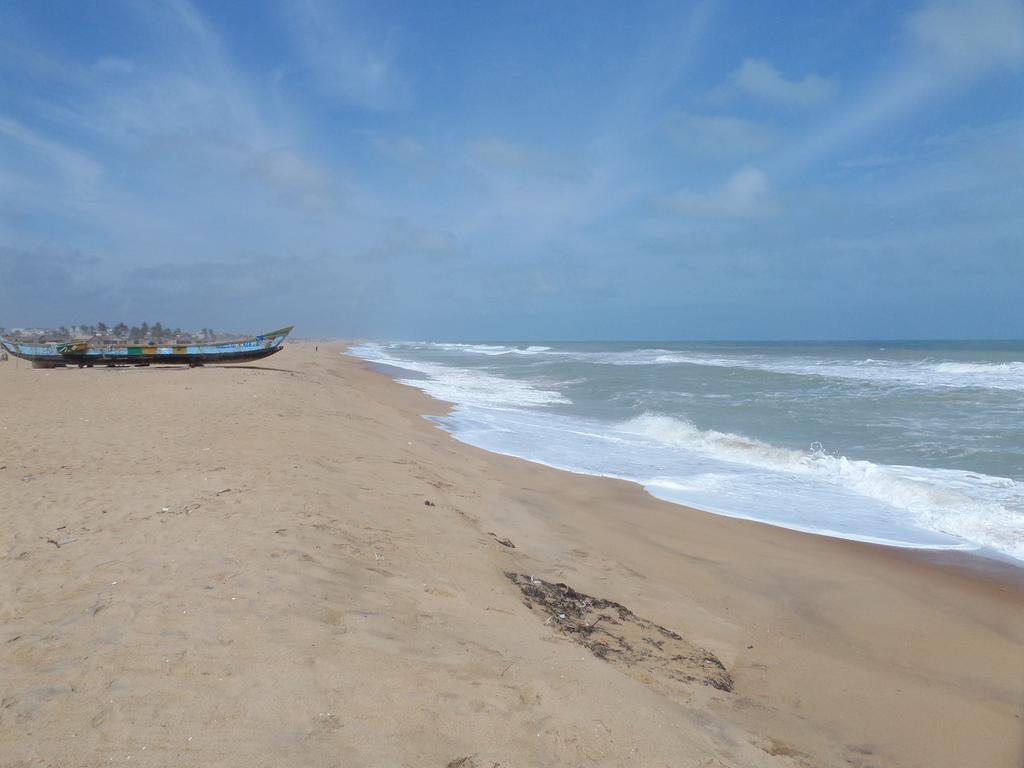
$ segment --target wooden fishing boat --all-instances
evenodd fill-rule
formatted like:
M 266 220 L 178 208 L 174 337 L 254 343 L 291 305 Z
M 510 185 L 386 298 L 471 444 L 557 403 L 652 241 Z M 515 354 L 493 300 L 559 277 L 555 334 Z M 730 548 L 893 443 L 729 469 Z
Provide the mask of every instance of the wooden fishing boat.
M 143 366 L 155 364 L 197 365 L 247 362 L 262 359 L 278 352 L 293 327 L 289 326 L 256 336 L 243 339 L 192 344 L 99 344 L 87 339 L 75 339 L 61 342 L 25 343 L 0 338 L 0 347 L 11 355 L 32 362 L 34 367 L 49 368 L 76 365 L 80 367 L 107 366 Z

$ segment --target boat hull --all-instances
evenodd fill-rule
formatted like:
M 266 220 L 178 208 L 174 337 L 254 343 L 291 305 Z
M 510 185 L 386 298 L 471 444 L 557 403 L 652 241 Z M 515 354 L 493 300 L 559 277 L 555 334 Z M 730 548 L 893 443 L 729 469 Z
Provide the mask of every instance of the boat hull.
M 67 365 L 89 366 L 93 365 L 134 366 L 158 364 L 175 365 L 196 365 L 248 362 L 263 359 L 280 351 L 282 346 L 248 352 L 210 353 L 200 355 L 180 354 L 141 354 L 128 357 L 124 356 L 77 354 L 63 356 L 62 362 Z
M 200 365 L 249 362 L 265 358 L 278 352 L 292 327 L 288 327 L 250 338 L 236 341 L 187 345 L 114 345 L 103 347 L 89 347 L 72 346 L 65 343 L 29 344 L 0 339 L 0 346 L 10 354 L 33 363 L 34 367 L 48 368 L 70 366 L 88 367 L 97 366 Z

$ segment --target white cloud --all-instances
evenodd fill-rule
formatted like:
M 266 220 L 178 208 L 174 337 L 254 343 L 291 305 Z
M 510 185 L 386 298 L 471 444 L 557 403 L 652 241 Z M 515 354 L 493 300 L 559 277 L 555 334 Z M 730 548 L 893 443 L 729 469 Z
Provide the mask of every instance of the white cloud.
M 279 148 L 262 153 L 253 162 L 253 167 L 260 178 L 278 192 L 285 201 L 297 203 L 311 210 L 325 210 L 334 202 L 335 196 L 333 177 L 327 170 L 307 160 L 295 151 L 287 148 Z
M 776 129 L 762 123 L 728 116 L 709 116 L 682 112 L 671 116 L 666 123 L 666 130 L 673 145 L 679 150 L 690 154 L 728 156 L 748 155 L 760 152 L 775 144 L 778 139 Z
M 281 201 L 312 211 L 324 211 L 336 201 L 336 182 L 329 169 L 306 156 L 288 122 L 270 109 L 271 105 L 255 96 L 252 80 L 230 59 L 216 29 L 186 0 L 167 0 L 165 5 L 143 10 L 146 22 L 165 31 L 168 46 L 180 59 L 173 68 L 144 67 L 137 72 L 132 61 L 105 57 L 96 64 L 96 70 L 107 74 L 136 75 L 130 78 L 112 78 L 100 89 L 86 92 L 86 98 L 60 107 L 52 113 L 79 132 L 88 131 L 103 139 L 151 157 L 150 177 L 162 184 L 179 173 L 203 176 L 205 183 L 221 187 L 256 180 L 276 193 Z
M 133 62 L 127 59 L 115 57 L 103 57 L 96 62 L 95 69 L 101 73 L 115 75 L 130 75 L 136 70 Z
M 410 136 L 391 138 L 378 136 L 372 139 L 372 146 L 381 156 L 423 175 L 429 175 L 436 171 L 438 166 L 438 160 L 433 153 L 429 153 L 420 141 Z
M 451 258 L 461 255 L 460 246 L 454 234 L 447 230 L 424 227 L 419 227 L 405 219 L 392 219 L 386 222 L 387 232 L 378 243 L 364 253 L 362 258 L 375 261 L 406 257 L 416 257 L 436 260 Z
M 537 179 L 568 181 L 581 181 L 587 176 L 584 164 L 566 156 L 556 156 L 528 144 L 509 141 L 501 138 L 488 138 L 471 142 L 468 149 L 470 163 L 477 169 L 487 173 L 507 177 L 531 177 Z
M 425 153 L 422 144 L 416 139 L 409 137 L 390 138 L 376 137 L 373 141 L 373 146 L 379 153 L 391 159 L 404 163 L 414 165 L 422 161 Z
M 523 173 L 531 172 L 543 165 L 538 152 L 525 145 L 498 138 L 488 138 L 472 142 L 469 147 L 469 154 L 474 163 L 485 168 L 508 172 Z
M 406 106 L 411 98 L 409 83 L 396 64 L 393 44 L 386 38 L 371 40 L 356 31 L 354 22 L 342 15 L 336 4 L 307 0 L 287 7 L 287 20 L 299 55 L 310 69 L 320 89 L 348 104 L 371 110 L 391 110 Z
M 57 169 L 64 176 L 66 181 L 80 191 L 90 188 L 99 181 L 102 171 L 101 166 L 88 156 L 61 143 L 44 137 L 13 119 L 0 115 L 0 139 L 5 138 L 12 140 L 35 153 L 41 159 Z
M 999 69 L 1024 66 L 1024 5 L 1018 0 L 936 0 L 905 19 L 913 40 L 901 65 L 886 73 L 886 78 L 826 123 L 819 126 L 777 158 L 773 168 L 775 176 L 791 174 L 839 148 L 862 140 L 885 125 L 904 118 L 930 100 L 949 98 Z
M 488 138 L 470 142 L 467 146 L 461 167 L 457 169 L 463 191 L 458 194 L 456 230 L 461 240 L 471 244 L 478 238 L 497 249 L 526 251 L 539 248 L 550 249 L 552 244 L 607 218 L 627 200 L 640 196 L 634 183 L 609 172 L 607 165 L 596 160 L 593 152 L 578 146 L 559 153 L 527 142 L 516 142 L 501 138 Z
M 940 0 L 927 5 L 909 18 L 908 26 L 912 37 L 929 54 L 949 71 L 970 76 L 990 70 L 1004 68 L 1015 69 L 1024 64 L 1024 4 L 1018 0 Z
M 68 121 L 73 128 L 94 132 L 119 142 L 200 136 L 219 137 L 229 143 L 250 145 L 264 149 L 284 143 L 269 124 L 263 100 L 256 97 L 247 76 L 233 64 L 216 30 L 187 0 L 165 0 L 160 4 L 140 5 L 137 10 L 145 27 L 157 31 L 164 48 L 163 66 L 149 66 L 138 69 L 127 59 L 103 58 L 94 66 L 97 71 L 106 74 L 134 74 L 134 77 L 106 78 L 98 87 L 81 93 L 81 98 L 50 108 L 52 118 Z
M 734 219 L 755 218 L 769 214 L 776 209 L 766 176 L 758 168 L 746 167 L 735 172 L 721 187 L 706 193 L 701 193 L 690 190 L 681 190 L 661 200 L 662 204 L 671 211 L 693 217 Z
M 799 80 L 787 80 L 768 60 L 747 58 L 731 76 L 733 83 L 742 90 L 754 97 L 765 101 L 788 106 L 809 107 L 821 104 L 831 99 L 838 89 L 837 81 L 812 73 Z
M 216 263 L 246 249 L 282 253 L 296 244 L 305 254 L 333 249 L 355 252 L 379 225 L 379 213 L 366 207 L 387 205 L 354 188 L 334 164 L 334 157 L 309 140 L 300 114 L 269 97 L 259 76 L 230 59 L 216 29 L 187 3 L 178 2 L 133 6 L 130 20 L 151 33 L 152 52 L 137 60 L 132 75 L 101 71 L 94 56 L 82 69 L 87 79 L 63 84 L 63 90 L 32 88 L 34 103 L 14 120 L 0 113 L 0 244 L 32 244 L 41 238 L 58 237 L 88 251 L 103 254 L 104 269 L 113 274 L 119 265 L 177 258 L 176 253 L 189 253 Z

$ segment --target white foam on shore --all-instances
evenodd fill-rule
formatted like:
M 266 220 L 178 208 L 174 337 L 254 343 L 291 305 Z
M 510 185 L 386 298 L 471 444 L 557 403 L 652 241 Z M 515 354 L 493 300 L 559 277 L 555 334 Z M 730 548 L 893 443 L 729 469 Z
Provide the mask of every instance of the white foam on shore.
M 512 354 L 527 355 L 534 355 L 552 351 L 552 347 L 535 345 L 517 346 L 444 342 L 411 342 L 406 345 L 414 348 L 431 349 L 469 354 L 477 354 L 489 356 L 500 356 Z
M 552 412 L 543 406 L 570 404 L 568 399 L 554 387 L 474 369 L 417 360 L 393 347 L 367 343 L 349 351 L 357 357 L 416 371 L 428 378 L 403 380 L 435 397 L 458 405 L 451 416 L 438 421 L 458 439 L 479 447 L 572 471 L 635 481 L 659 498 L 730 516 L 749 519 L 807 532 L 896 546 L 929 549 L 990 549 L 1024 562 L 1024 490 L 1011 479 L 957 470 L 888 465 L 831 455 L 822 450 L 799 451 L 729 433 L 701 429 L 680 418 L 651 412 L 617 424 Z M 471 354 L 490 354 L 505 346 L 481 353 L 477 345 L 458 345 L 459 350 L 472 346 Z
M 821 359 L 804 356 L 768 357 L 762 355 L 706 353 L 695 351 L 682 352 L 659 348 L 614 351 L 558 350 L 544 346 L 519 346 L 427 342 L 404 342 L 399 345 L 412 349 L 449 351 L 470 355 L 502 356 L 507 355 L 543 355 L 586 363 L 621 366 L 648 365 L 687 365 L 742 369 L 800 376 L 810 376 L 926 388 L 976 388 L 1024 391 L 1024 361 L 990 362 L 969 362 L 934 360 L 896 360 L 867 357 L 862 359 Z
M 812 360 L 797 358 L 770 360 L 742 356 L 732 357 L 688 355 L 670 353 L 657 355 L 652 362 L 656 364 L 683 364 L 738 368 L 794 375 L 865 381 L 876 383 L 932 388 L 973 388 L 1024 391 L 1024 362 L 988 363 L 967 363 L 932 361 L 898 361 L 867 358 L 859 360 Z
M 1014 510 L 1024 510 L 1024 490 L 1012 479 L 959 470 L 887 465 L 830 455 L 821 449 L 800 451 L 774 446 L 738 435 L 698 429 L 689 422 L 663 415 L 646 414 L 615 427 L 622 431 L 645 437 L 669 446 L 734 463 L 785 473 L 795 479 L 834 486 L 907 512 L 910 520 L 924 528 L 993 548 L 1024 561 L 1024 513 Z M 682 491 L 685 487 L 663 481 L 660 485 Z
M 461 441 L 495 452 L 574 472 L 634 481 L 658 498 L 718 514 L 757 521 L 804 532 L 907 548 L 976 550 L 985 543 L 967 540 L 960 536 L 919 527 L 904 511 L 885 502 L 863 496 L 854 490 L 809 475 L 799 479 L 777 468 L 769 469 L 666 446 L 662 441 L 575 417 L 519 411 L 494 412 L 466 405 L 455 409 L 451 416 L 436 421 Z
M 554 404 L 568 404 L 569 400 L 558 391 L 542 388 L 527 382 L 473 369 L 452 367 L 439 364 L 396 357 L 388 353 L 381 344 L 365 343 L 350 349 L 348 353 L 362 359 L 418 372 L 425 375 L 426 379 L 402 379 L 398 380 L 421 389 L 431 396 L 452 403 L 497 408 L 512 408 L 533 407 Z

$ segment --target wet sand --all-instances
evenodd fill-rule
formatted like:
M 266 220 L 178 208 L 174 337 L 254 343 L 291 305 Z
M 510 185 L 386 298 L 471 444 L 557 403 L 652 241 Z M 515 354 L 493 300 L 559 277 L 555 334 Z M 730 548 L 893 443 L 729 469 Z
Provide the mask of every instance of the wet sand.
M 0 766 L 495 766 L 616 765 L 671 766 L 966 766 L 1019 768 L 1024 762 L 1024 570 L 965 556 L 934 556 L 806 535 L 662 503 L 630 483 L 578 476 L 463 446 L 420 416 L 446 407 L 341 354 L 342 344 L 291 344 L 279 355 L 247 367 L 32 370 L 12 360 L 0 364 L 0 515 Z

